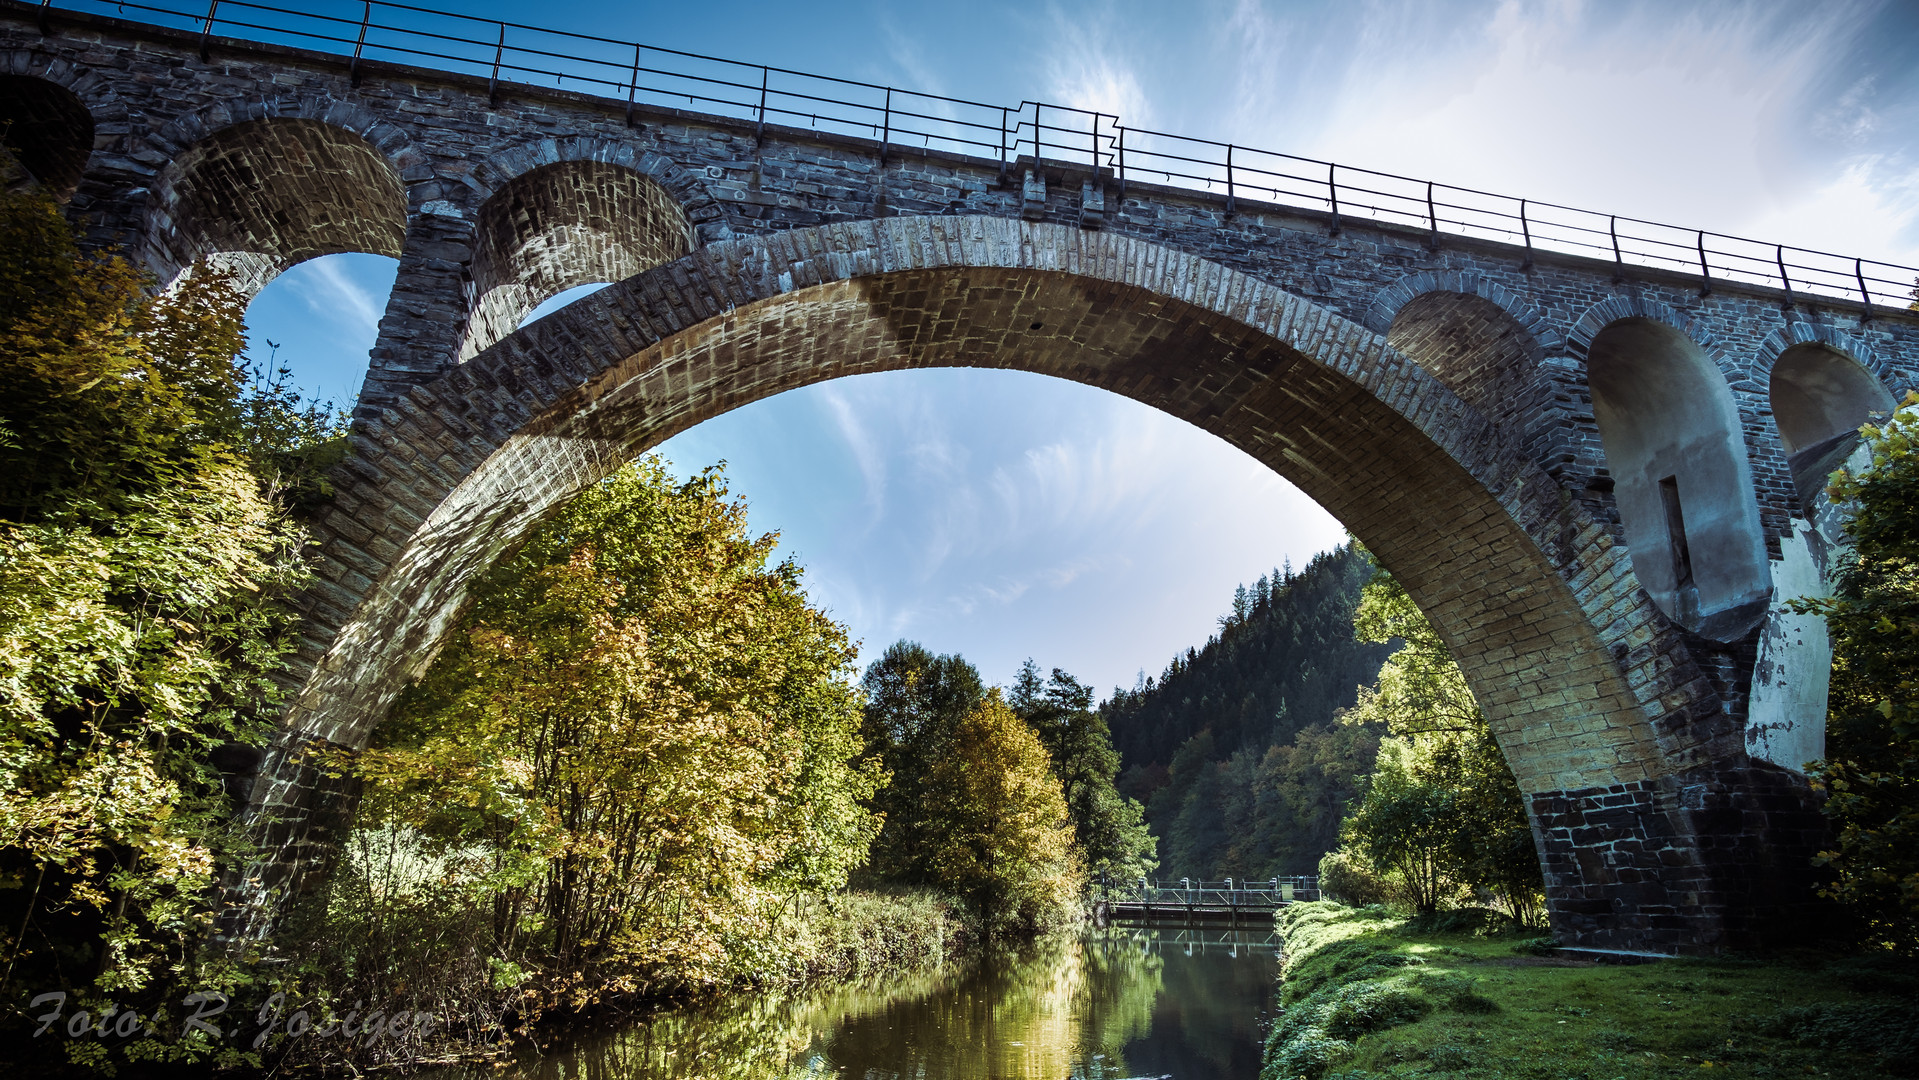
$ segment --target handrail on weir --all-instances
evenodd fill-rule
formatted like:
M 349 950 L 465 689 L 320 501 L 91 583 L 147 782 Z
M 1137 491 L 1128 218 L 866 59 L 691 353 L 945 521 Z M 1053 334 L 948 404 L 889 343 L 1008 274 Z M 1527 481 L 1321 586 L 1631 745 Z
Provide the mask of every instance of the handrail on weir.
M 502 81 L 582 90 L 623 104 L 630 124 L 638 107 L 681 107 L 751 122 L 759 136 L 770 122 L 877 140 L 883 157 L 893 149 L 935 149 L 998 161 L 1002 174 L 1023 157 L 1109 172 L 1123 195 L 1129 180 L 1223 194 L 1229 217 L 1247 201 L 1326 212 L 1335 236 L 1347 221 L 1367 220 L 1419 228 L 1435 250 L 1448 235 L 1521 245 L 1529 268 L 1535 251 L 1554 251 L 1699 276 L 1702 296 L 1718 281 L 1740 281 L 1803 293 L 1860 302 L 1868 320 L 1878 308 L 1905 308 L 1919 292 L 1918 268 L 1601 213 L 1232 144 L 1122 125 L 1116 115 L 1027 99 L 1014 106 L 993 104 L 383 0 L 305 0 L 300 10 L 252 0 L 70 0 L 58 6 L 43 0 L 38 14 L 46 32 L 54 10 L 109 16 L 131 14 L 199 35 L 203 57 L 219 35 L 340 54 L 357 80 L 364 59 L 421 65 L 486 78 L 495 95 Z
M 1292 903 L 1322 899 L 1318 876 L 1280 876 L 1253 880 L 1225 878 L 1217 881 L 1183 878 L 1178 881 L 1152 881 L 1142 878 L 1130 883 L 1109 883 L 1101 880 L 1099 893 L 1106 902 L 1124 904 L 1148 904 L 1172 907 L 1221 907 L 1234 908 L 1277 907 Z

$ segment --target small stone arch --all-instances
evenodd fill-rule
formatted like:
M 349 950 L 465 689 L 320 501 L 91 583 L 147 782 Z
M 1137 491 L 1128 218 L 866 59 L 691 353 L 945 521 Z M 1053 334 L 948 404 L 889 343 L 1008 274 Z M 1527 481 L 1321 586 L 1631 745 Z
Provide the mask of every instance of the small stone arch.
M 1914 387 L 1895 365 L 1891 363 L 1867 340 L 1825 323 L 1801 320 L 1794 320 L 1768 334 L 1754 352 L 1745 374 L 1754 390 L 1764 390 L 1769 386 L 1773 368 L 1783 353 L 1799 345 L 1810 344 L 1821 345 L 1847 358 L 1865 371 L 1896 399 Z
M 1766 544 L 1739 412 L 1721 369 L 1698 343 L 1669 322 L 1640 312 L 1655 305 L 1619 305 L 1623 313 L 1588 335 L 1578 328 L 1593 408 L 1629 552 L 1640 582 L 1661 612 L 1685 629 L 1717 641 L 1738 641 L 1763 619 L 1771 587 Z
M 1364 322 L 1377 333 L 1388 333 L 1404 308 L 1416 298 L 1429 293 L 1452 293 L 1478 297 L 1502 311 L 1532 339 L 1541 355 L 1551 355 L 1564 346 L 1557 328 L 1531 300 L 1515 293 L 1501 282 L 1474 271 L 1445 270 L 1441 271 L 1422 271 L 1407 275 L 1380 291 L 1368 309 Z
M 111 72 L 104 72 L 34 49 L 17 49 L 0 55 L 0 72 L 49 83 L 72 94 L 88 113 L 90 132 L 81 173 L 73 188 L 55 195 L 64 199 L 81 196 L 94 206 L 113 204 L 125 184 L 137 184 L 153 174 L 153 168 L 120 152 L 128 145 L 126 135 L 107 137 L 102 132 L 126 130 L 135 126 Z M 103 155 L 94 154 L 95 150 L 109 151 Z
M 1541 314 L 1503 286 L 1473 273 L 1427 273 L 1405 277 L 1374 303 L 1368 322 L 1386 319 L 1381 331 L 1393 347 L 1410 357 L 1502 429 L 1531 443 L 1531 429 L 1546 410 L 1549 383 L 1539 363 L 1559 341 Z
M 692 227 L 691 245 L 695 247 L 732 237 L 721 218 L 721 209 L 704 184 L 702 178 L 659 153 L 643 150 L 631 142 L 600 136 L 584 135 L 526 141 L 492 153 L 463 179 L 469 205 L 477 210 L 518 180 L 535 171 L 566 163 L 596 163 L 629 171 L 656 183 L 679 207 Z
M 471 274 L 474 293 L 473 309 L 459 358 L 463 362 L 513 331 L 536 306 L 568 289 L 587 284 L 620 281 L 688 254 L 694 245 L 693 230 L 681 205 L 658 180 L 628 167 L 592 159 L 555 161 L 520 173 L 495 192 L 478 210 Z
M 1841 332 L 1813 324 L 1796 323 L 1769 336 L 1754 359 L 1753 371 L 1762 375 L 1780 444 L 1787 458 L 1802 508 L 1811 508 L 1823 492 L 1827 476 L 1850 456 L 1858 442 L 1858 427 L 1895 409 L 1897 402 L 1884 377 L 1859 359 L 1858 344 Z
M 242 293 L 249 297 L 290 266 L 311 258 L 347 251 L 399 257 L 406 232 L 409 196 L 394 158 L 354 126 L 382 135 L 390 125 L 367 121 L 363 111 L 340 102 L 337 110 L 323 100 L 303 100 L 284 110 L 271 103 L 215 107 L 174 122 L 152 141 L 160 146 L 198 135 L 177 150 L 156 179 L 147 204 L 146 263 L 167 285 L 202 257 L 233 274 Z M 322 116 L 362 122 L 355 126 Z
M 426 156 L 414 147 L 406 130 L 365 105 L 325 94 L 305 94 L 263 99 L 220 101 L 175 117 L 142 138 L 140 148 L 170 161 L 188 152 L 195 145 L 232 126 L 265 120 L 305 120 L 323 123 L 359 137 L 385 157 L 393 169 L 409 184 L 431 177 Z
M 8 186 L 34 185 L 62 201 L 70 197 L 82 179 L 93 150 L 95 125 L 92 113 L 77 94 L 58 83 L 35 76 L 0 72 L 0 137 L 7 153 L 26 175 L 8 181 Z
M 1565 334 L 1565 351 L 1580 362 L 1587 362 L 1593 339 L 1611 325 L 1622 320 L 1641 319 L 1663 324 L 1686 338 L 1730 381 L 1740 376 L 1739 368 L 1722 344 L 1697 321 L 1662 302 L 1636 294 L 1619 294 L 1601 301 L 1589 307 Z

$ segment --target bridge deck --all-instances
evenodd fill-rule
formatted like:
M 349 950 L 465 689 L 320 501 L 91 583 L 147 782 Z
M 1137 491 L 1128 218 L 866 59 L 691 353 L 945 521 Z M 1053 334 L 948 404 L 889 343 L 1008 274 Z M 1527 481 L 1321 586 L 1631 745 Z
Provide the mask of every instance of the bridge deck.
M 1179 903 L 1134 900 L 1130 901 L 1103 901 L 1096 905 L 1095 918 L 1097 922 L 1229 922 L 1259 920 L 1270 920 L 1287 902 L 1262 901 L 1239 904 L 1202 903 Z

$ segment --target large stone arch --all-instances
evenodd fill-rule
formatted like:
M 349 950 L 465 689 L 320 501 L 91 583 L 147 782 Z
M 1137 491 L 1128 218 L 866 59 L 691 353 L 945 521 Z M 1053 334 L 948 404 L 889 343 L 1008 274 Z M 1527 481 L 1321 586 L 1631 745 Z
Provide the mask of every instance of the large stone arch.
M 528 170 L 505 184 L 479 208 L 471 273 L 475 299 L 460 358 L 463 362 L 515 330 L 528 313 L 548 299 L 579 285 L 622 280 L 687 254 L 693 246 L 692 228 L 682 207 L 661 183 L 636 170 L 595 160 L 562 160 Z
M 400 257 L 407 230 L 409 198 L 398 167 L 379 146 L 349 126 L 304 114 L 332 112 L 318 104 L 282 111 L 263 105 L 239 114 L 196 115 L 178 120 L 150 141 L 161 146 L 210 127 L 205 133 L 173 154 L 156 179 L 146 207 L 145 263 L 167 285 L 201 258 L 233 274 L 242 294 L 250 297 L 287 268 L 307 259 L 348 251 Z
M 30 75 L 0 72 L 0 135 L 8 152 L 26 173 L 26 180 L 62 201 L 70 197 L 80 183 L 93 150 L 95 125 L 91 112 L 77 94 L 58 83 Z
M 1284 474 L 1347 523 L 1404 582 L 1459 658 L 1528 796 L 1558 932 L 1585 945 L 1694 951 L 1754 938 L 1753 898 L 1798 895 L 1806 838 L 1781 846 L 1767 822 L 1804 825 L 1805 799 L 1745 758 L 1741 733 L 1675 631 L 1641 590 L 1615 537 L 1470 406 L 1373 332 L 1257 279 L 1167 247 L 1106 233 L 992 218 L 941 217 L 841 223 L 718 244 L 623 282 L 523 330 L 360 425 L 354 455 L 336 476 L 340 497 L 319 519 L 321 581 L 304 600 L 311 632 L 286 726 L 252 793 L 252 812 L 294 842 L 331 798 L 322 778 L 299 763 L 299 748 L 312 740 L 361 746 L 407 677 L 424 666 L 460 605 L 465 584 L 563 499 L 670 435 L 743 403 L 827 378 L 911 366 L 1011 366 L 1125 393 L 1222 436 Z M 257 867 L 227 930 L 244 936 L 301 873 L 283 862 Z M 1711 836 L 1697 814 L 1744 813 L 1746 836 Z

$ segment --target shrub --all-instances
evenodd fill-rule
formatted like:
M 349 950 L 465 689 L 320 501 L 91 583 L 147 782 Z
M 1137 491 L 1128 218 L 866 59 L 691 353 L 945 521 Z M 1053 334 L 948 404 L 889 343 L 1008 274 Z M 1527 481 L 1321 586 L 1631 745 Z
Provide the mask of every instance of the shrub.
M 1318 868 L 1321 893 L 1325 897 L 1358 907 L 1388 903 L 1394 892 L 1386 878 L 1373 869 L 1364 859 L 1346 850 L 1336 850 L 1323 857 Z
M 1493 937 L 1513 931 L 1522 925 L 1510 915 L 1482 907 L 1467 907 L 1414 916 L 1403 925 L 1402 931 L 1409 934 L 1459 934 L 1480 937 Z

